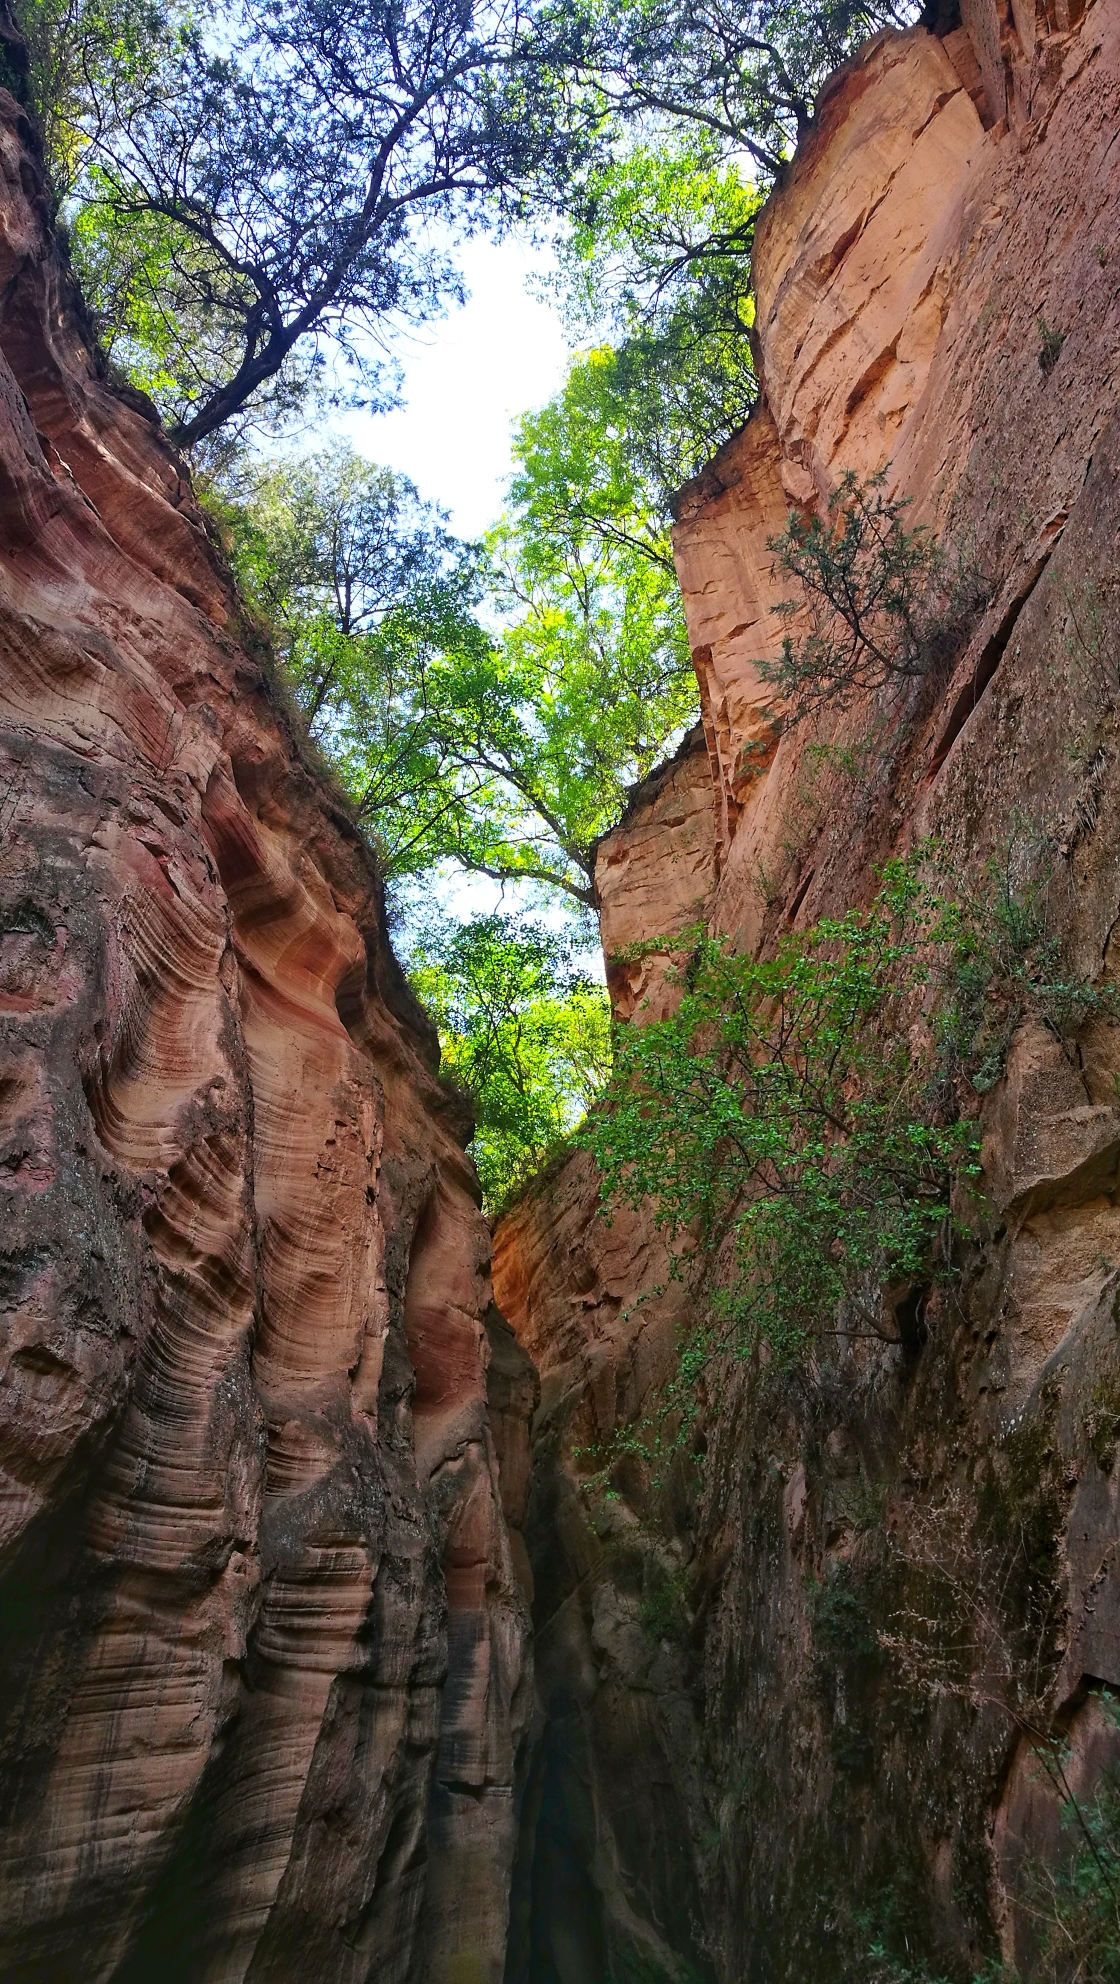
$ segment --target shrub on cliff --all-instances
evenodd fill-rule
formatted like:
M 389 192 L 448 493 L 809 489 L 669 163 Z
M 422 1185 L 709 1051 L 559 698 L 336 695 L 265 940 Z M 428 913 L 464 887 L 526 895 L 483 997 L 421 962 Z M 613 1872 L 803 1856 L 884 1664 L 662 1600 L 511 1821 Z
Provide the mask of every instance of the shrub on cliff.
M 825 517 L 791 514 L 786 531 L 768 542 L 782 574 L 797 581 L 798 592 L 774 609 L 787 625 L 779 659 L 758 661 L 759 674 L 778 691 L 787 721 L 796 723 L 828 707 L 839 709 L 896 681 L 922 677 L 952 656 L 985 593 L 982 580 L 962 556 L 949 560 L 925 527 L 904 528 L 905 502 L 885 494 L 885 471 L 864 483 L 850 470 L 830 497 Z
M 1020 1868 L 1013 1892 L 1018 1913 L 1035 1947 L 1026 1972 L 994 1960 L 973 1976 L 970 1984 L 1056 1984 L 1116 1984 L 1120 1974 L 1120 1789 L 1115 1770 L 1105 1772 L 1095 1795 L 1087 1803 L 1070 1796 L 1063 1804 L 1058 1848 L 1049 1862 L 1030 1855 Z M 946 1978 L 927 1964 L 892 1952 L 889 1937 L 873 1942 L 864 1961 L 855 1966 L 860 1984 L 949 1984 Z
M 1092 1013 L 1114 1013 L 1114 996 L 1065 976 L 1041 920 L 1039 896 L 1017 897 L 1001 878 L 983 899 L 960 905 L 921 880 L 915 863 L 890 862 L 873 906 L 786 936 L 767 960 L 738 955 L 702 935 L 680 973 L 681 1005 L 666 1021 L 617 1030 L 613 1083 L 583 1133 L 602 1171 L 604 1198 L 651 1205 L 658 1227 L 714 1269 L 716 1313 L 724 1319 L 706 1349 L 764 1343 L 778 1360 L 796 1359 L 814 1338 L 835 1334 L 900 1341 L 920 1334 L 922 1303 L 930 1282 L 952 1273 L 979 1168 L 978 1097 L 997 1077 L 1011 1033 L 1031 1004 L 1064 1028 Z

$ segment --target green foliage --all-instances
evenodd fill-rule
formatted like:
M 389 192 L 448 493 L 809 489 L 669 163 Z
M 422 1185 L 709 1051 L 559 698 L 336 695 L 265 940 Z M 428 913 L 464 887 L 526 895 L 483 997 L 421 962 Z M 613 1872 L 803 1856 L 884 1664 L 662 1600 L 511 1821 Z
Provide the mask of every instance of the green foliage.
M 1040 340 L 1038 359 L 1039 367 L 1044 375 L 1048 375 L 1056 365 L 1065 341 L 1065 333 L 1047 324 L 1046 319 L 1040 316 L 1038 320 L 1038 328 Z
M 830 1565 L 821 1581 L 810 1585 L 808 1607 L 813 1644 L 813 1678 L 815 1690 L 825 1714 L 832 1760 L 838 1771 L 853 1779 L 866 1778 L 874 1752 L 870 1708 L 885 1666 L 871 1614 L 876 1595 L 874 1573 L 840 1560 Z
M 677 587 L 664 532 L 647 511 L 618 410 L 610 354 L 593 353 L 574 366 L 564 393 L 520 428 L 509 510 L 489 541 L 491 585 L 507 625 L 495 649 L 488 708 L 482 711 L 463 761 L 482 765 L 532 806 L 547 835 L 524 834 L 523 870 L 592 902 L 595 842 L 619 818 L 628 788 L 662 757 L 673 735 L 695 718 L 697 694 Z M 471 865 L 510 873 L 513 862 L 480 852 Z
M 749 258 L 761 193 L 696 130 L 654 143 L 639 141 L 612 154 L 587 178 L 574 225 L 560 251 L 573 327 L 581 337 L 610 337 L 613 351 L 597 354 L 600 378 L 610 394 L 610 411 L 630 474 L 639 483 L 648 511 L 663 525 L 677 490 L 747 417 L 756 389 L 749 333 L 753 320 Z
M 230 510 L 235 560 L 241 582 L 288 641 L 298 640 L 308 625 L 328 619 L 344 640 L 360 636 L 380 624 L 414 592 L 432 586 L 465 561 L 464 550 L 445 530 L 439 513 L 421 501 L 413 484 L 400 474 L 365 461 L 345 445 L 335 444 L 308 458 L 283 460 L 245 471 L 239 493 L 245 508 L 240 531 L 236 511 Z M 315 709 L 327 691 L 317 676 L 309 684 Z
M 335 765 L 378 844 L 388 875 L 416 874 L 445 859 L 500 880 L 544 883 L 586 907 L 594 902 L 594 842 L 620 814 L 628 787 L 663 755 L 669 737 L 694 714 L 695 692 L 675 584 L 658 564 L 628 543 L 551 527 L 548 449 L 540 444 L 522 478 L 521 507 L 493 537 L 487 559 L 454 540 L 405 478 L 363 462 L 344 447 L 244 476 L 234 495 L 210 499 L 244 586 L 272 627 L 311 734 Z M 477 614 L 486 582 L 506 615 L 501 633 L 486 631 Z
M 56 194 L 65 199 L 77 180 L 93 135 L 89 117 L 95 101 L 124 103 L 139 98 L 175 45 L 182 16 L 180 8 L 153 0 L 23 0 L 18 9 L 19 24 L 28 46 L 31 95 L 41 120 L 47 160 Z
M 82 174 L 83 199 L 70 202 L 69 244 L 72 264 L 89 305 L 101 346 L 117 379 L 147 394 L 170 427 L 186 419 L 210 379 L 229 371 L 238 362 L 237 336 L 228 314 L 200 300 L 220 280 L 212 254 L 175 220 L 157 212 L 125 213 L 111 196 L 110 183 L 97 163 L 90 163 Z M 192 450 L 195 469 L 203 473 L 219 472 L 236 458 L 250 430 L 274 436 L 322 392 L 322 354 L 302 349 L 291 352 L 251 409 Z
M 331 760 L 379 849 L 385 871 L 390 877 L 417 873 L 442 855 L 471 794 L 449 761 L 448 725 L 436 689 L 487 666 L 492 644 L 474 616 L 480 590 L 475 556 L 447 533 L 437 512 L 421 502 L 408 479 L 364 461 L 342 445 L 315 456 L 242 472 L 239 482 L 210 490 L 207 500 L 248 597 L 269 624 L 310 736 Z
M 571 22 L 536 18 L 541 10 L 474 7 L 455 0 L 258 0 L 177 19 L 171 7 L 143 9 L 136 0 L 30 1 L 40 31 L 34 72 L 59 182 L 93 244 L 83 261 L 87 283 L 107 271 L 113 279 L 90 297 L 113 342 L 117 337 L 155 389 L 177 440 L 191 447 L 261 407 L 275 418 L 316 383 L 328 347 L 349 366 L 363 403 L 381 407 L 393 398 L 397 375 L 383 348 L 390 329 L 428 319 L 462 291 L 458 275 L 433 235 L 515 218 L 527 200 L 561 188 L 593 137 L 597 118 L 562 86 Z M 164 322 L 152 323 L 152 294 L 163 307 Z
M 854 1583 L 851 1566 L 845 1562 L 837 1562 L 823 1582 L 812 1586 L 810 1591 L 809 1614 L 815 1647 L 829 1662 L 871 1659 L 877 1656 L 879 1649 L 878 1637 L 870 1622 L 866 1606 Z
M 642 127 L 659 124 L 683 131 L 697 130 L 718 141 L 727 157 L 746 152 L 761 180 L 773 180 L 812 121 L 815 95 L 828 74 L 877 28 L 911 25 L 921 9 L 898 0 L 735 0 L 717 0 L 702 9 L 674 0 L 602 0 L 587 9 L 587 34 L 572 60 L 618 119 Z
M 605 1199 L 652 1206 L 656 1223 L 673 1239 L 709 1259 L 721 1248 L 722 1340 L 748 1349 L 765 1342 L 772 1360 L 795 1362 L 821 1333 L 901 1341 L 919 1325 L 921 1290 L 931 1279 L 951 1273 L 978 1166 L 977 1087 L 993 1077 L 992 1060 L 1031 1003 L 1056 1024 L 1114 1011 L 1113 994 L 1053 976 L 1056 959 L 1029 903 L 999 903 L 997 888 L 967 905 L 954 903 L 920 880 L 915 864 L 892 862 L 873 906 L 784 937 L 767 960 L 734 955 L 719 941 L 701 936 L 680 976 L 680 1008 L 667 1020 L 619 1030 L 611 1087 L 583 1133 L 601 1169 Z
M 689 1620 L 688 1609 L 688 1572 L 679 1570 L 670 1573 L 656 1558 L 649 1557 L 644 1566 L 643 1591 L 639 1615 L 642 1626 L 654 1640 L 681 1643 L 687 1636 Z
M 912 873 L 896 864 L 873 908 L 785 938 L 770 960 L 734 956 L 718 941 L 702 938 L 686 967 L 679 1010 L 667 1020 L 627 1030 L 617 1042 L 615 1081 L 587 1131 L 609 1197 L 653 1202 L 657 1222 L 673 1237 L 701 1235 L 707 1249 L 732 1236 L 736 1321 L 748 1342 L 766 1341 L 780 1359 L 796 1358 L 810 1338 L 838 1317 L 853 1334 L 896 1335 L 880 1304 L 881 1285 L 926 1273 L 936 1242 L 947 1257 L 952 1186 L 976 1173 L 977 1136 L 968 1120 L 942 1120 L 922 1107 L 935 1059 L 932 1047 L 916 1059 L 902 1019 L 920 1006 L 930 945 L 940 942 L 947 907 L 921 890 Z
M 1018 1899 L 1035 1937 L 1035 1950 L 1029 1973 L 1032 1984 L 1115 1984 L 1120 1980 L 1120 1787 L 1114 1770 L 1107 1775 L 1093 1801 L 1086 1805 L 1069 1798 L 1063 1808 L 1061 1837 L 1054 1865 L 1030 1864 L 1025 1871 Z
M 446 1073 L 474 1100 L 477 1127 L 471 1147 L 489 1211 L 497 1213 L 562 1143 L 607 1079 L 610 1057 L 609 1011 L 605 991 L 576 969 L 569 940 L 542 924 L 494 914 L 463 924 L 430 927 L 413 950 L 412 981 L 439 1026 Z
M 277 423 L 325 387 L 330 351 L 343 357 L 365 404 L 386 405 L 397 387 L 384 339 L 400 323 L 424 321 L 462 291 L 452 262 L 434 247 L 426 218 L 453 230 L 539 213 L 576 221 L 567 253 L 578 304 L 613 326 L 642 444 L 656 467 L 663 495 L 745 416 L 751 384 L 747 258 L 759 199 L 812 119 L 812 99 L 824 76 L 876 27 L 914 18 L 909 0 L 763 0 L 699 13 L 675 0 L 583 0 L 506 10 L 414 1 L 389 9 L 374 0 L 256 0 L 209 15 L 153 0 L 23 0 L 32 47 L 32 77 L 57 187 L 75 225 L 84 282 L 107 343 L 189 446 L 247 418 Z
M 553 578 L 571 567 L 594 566 L 613 553 L 637 553 L 673 580 L 674 570 L 666 520 L 660 513 L 656 479 L 635 443 L 632 404 L 617 352 L 603 346 L 574 359 L 563 390 L 541 410 L 521 419 L 514 441 L 515 476 L 511 485 L 506 538 L 515 537 L 522 559 L 536 577 Z M 671 611 L 669 583 L 665 583 L 666 615 Z
M 880 27 L 909 25 L 920 11 L 915 0 L 721 0 L 700 10 L 683 0 L 586 0 L 567 50 L 570 84 L 601 117 L 602 140 L 565 190 L 564 215 L 569 227 L 560 252 L 576 334 L 613 344 L 632 451 L 653 493 L 651 512 L 663 519 L 677 490 L 746 418 L 756 390 L 750 336 L 753 317 L 749 261 L 756 215 L 797 141 L 812 125 L 815 95 L 831 70 Z
M 1116 1984 L 1120 1977 L 1120 1789 L 1114 1770 L 1106 1774 L 1095 1797 L 1087 1805 L 1071 1797 L 1064 1803 L 1057 1851 L 1050 1863 L 1033 1856 L 1023 1868 L 1016 1885 L 1016 1908 L 1028 1928 L 1034 1948 L 1025 1974 L 994 1959 L 972 1977 L 971 1984 Z M 918 1958 L 900 1955 L 898 1931 L 889 1923 L 874 1935 L 859 1973 L 866 1984 L 948 1984 L 943 1974 Z
M 904 529 L 905 502 L 884 494 L 885 471 L 863 483 L 849 470 L 831 496 L 826 517 L 791 514 L 785 533 L 768 541 L 783 572 L 799 581 L 799 595 L 780 604 L 776 612 L 797 630 L 785 633 L 779 660 L 758 662 L 760 673 L 779 692 L 788 722 L 798 722 L 829 706 L 840 709 L 898 679 L 924 675 L 959 645 L 966 622 L 982 596 L 980 582 L 961 560 L 951 569 L 926 528 Z

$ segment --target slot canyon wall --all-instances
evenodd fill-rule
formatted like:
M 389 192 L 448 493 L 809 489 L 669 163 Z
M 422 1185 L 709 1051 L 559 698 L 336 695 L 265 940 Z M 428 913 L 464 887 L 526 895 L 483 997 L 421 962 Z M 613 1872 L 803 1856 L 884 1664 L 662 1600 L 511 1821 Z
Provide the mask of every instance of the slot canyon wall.
M 1072 1058 L 1039 1023 L 1021 1029 L 983 1119 L 988 1227 L 954 1300 L 934 1292 L 919 1326 L 896 1346 L 842 1340 L 781 1383 L 733 1362 L 702 1395 L 696 1436 L 658 1483 L 614 1437 L 648 1421 L 697 1311 L 648 1219 L 602 1213 L 590 1158 L 577 1154 L 512 1208 L 495 1233 L 495 1296 L 541 1373 L 527 1537 L 534 1575 L 538 1720 L 514 1890 L 510 1984 L 597 1984 L 598 1979 L 784 1984 L 972 1976 L 999 1955 L 1029 1976 L 1037 1941 L 1022 1881 L 1056 1853 L 1060 1803 L 992 1671 L 1001 1656 L 1045 1676 L 1043 1713 L 1068 1740 L 1068 1787 L 1090 1801 L 1117 1749 L 1112 1701 L 1120 1687 L 1120 1268 L 1120 1049 L 1113 1027 L 1088 1029 Z M 762 397 L 749 423 L 680 497 L 675 541 L 704 721 L 600 849 L 598 876 L 607 953 L 706 919 L 741 948 L 763 952 L 785 931 L 870 900 L 882 859 L 936 836 L 963 891 L 981 886 L 987 865 L 1048 867 L 1048 913 L 1073 967 L 1097 984 L 1114 976 L 1120 892 L 1117 714 L 1120 686 L 1120 9 L 1113 0 L 965 0 L 953 29 L 879 36 L 827 86 L 816 123 L 759 223 L 754 260 Z M 846 472 L 874 475 L 984 581 L 952 662 L 890 703 L 780 733 L 753 661 L 776 653 L 783 583 L 767 545 L 793 507 L 822 510 Z M 956 1686 L 905 1685 L 878 1638 L 931 1565 L 960 1611 Z M 608 963 L 615 1010 L 641 1024 L 674 996 L 659 954 Z
M 1018 1868 L 1055 1847 L 1059 1804 L 982 1673 L 934 1701 L 898 1688 L 878 1646 L 897 1572 L 941 1535 L 968 1603 L 1008 1575 L 976 1542 L 1003 1530 L 1047 1606 L 1048 1710 L 1068 1734 L 1070 1782 L 1089 1793 L 1117 1747 L 1108 1701 L 1119 1688 L 1120 1058 L 1113 1028 L 1087 1031 L 1073 1060 L 1041 1026 L 1022 1030 L 984 1120 L 990 1230 L 960 1289 L 899 1346 L 844 1345 L 780 1387 L 736 1366 L 658 1486 L 627 1456 L 603 1489 L 599 1448 L 652 1410 L 695 1309 L 648 1218 L 603 1214 L 585 1153 L 543 1176 L 502 1221 L 491 1242 L 433 1034 L 392 957 L 376 871 L 328 780 L 303 754 L 178 463 L 144 402 L 106 381 L 55 246 L 14 35 L 0 26 L 0 940 L 0 1889 L 0 1969 L 19 1984 L 697 1984 L 819 1984 L 906 1974 L 868 1968 L 876 1943 L 962 1981 L 999 1949 L 1030 1972 L 1031 1920 L 1016 1901 Z M 1116 710 L 1120 704 L 1120 7 L 1112 0 L 962 0 L 963 26 L 879 37 L 839 75 L 759 229 L 755 258 L 762 401 L 748 425 L 681 497 L 675 540 L 704 718 L 599 847 L 597 875 L 612 1000 L 638 1024 L 672 1002 L 667 953 L 617 954 L 705 919 L 747 949 L 870 895 L 883 856 L 938 835 L 964 888 L 1027 841 L 1051 849 L 1050 908 L 1073 964 L 1095 981 L 1112 974 L 1120 901 Z M 782 735 L 751 663 L 774 647 L 772 537 L 790 505 L 821 506 L 847 471 L 877 473 L 984 576 L 986 595 L 949 670 L 888 710 Z
M 438 1044 L 390 952 L 376 870 L 345 812 L 296 747 L 176 458 L 141 398 L 111 390 L 96 365 L 52 238 L 34 136 L 15 96 L 0 90 L 0 1657 L 0 1972 L 12 1983 L 425 1979 L 498 1984 L 505 1956 L 517 1759 L 532 1712 L 525 1553 L 519 1537 L 536 1375 L 490 1301 L 488 1232 L 455 1106 L 437 1081 Z M 5 28 L 4 77 L 19 90 L 22 49 Z

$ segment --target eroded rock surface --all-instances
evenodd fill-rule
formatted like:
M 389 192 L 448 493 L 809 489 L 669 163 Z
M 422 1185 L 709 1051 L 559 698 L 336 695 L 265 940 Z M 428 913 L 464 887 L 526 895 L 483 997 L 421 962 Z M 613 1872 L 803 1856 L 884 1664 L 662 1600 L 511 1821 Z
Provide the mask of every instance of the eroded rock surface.
M 620 1019 L 662 1017 L 674 994 L 666 979 L 674 952 L 657 939 L 675 939 L 706 922 L 716 879 L 713 780 L 703 729 L 698 725 L 687 734 L 675 755 L 634 788 L 619 826 L 601 839 L 596 850 L 595 877 L 601 938 L 613 1013 Z
M 1120 1415 L 1117 1030 L 1085 1028 L 1075 1054 L 1033 1022 L 1021 1031 L 983 1117 L 988 1224 L 956 1290 L 919 1291 L 893 1345 L 840 1340 L 790 1379 L 719 1361 L 698 1384 L 699 1416 L 684 1452 L 658 1470 L 627 1449 L 648 1441 L 679 1330 L 705 1324 L 645 1219 L 603 1216 L 584 1155 L 514 1209 L 496 1234 L 495 1294 L 543 1373 L 528 1540 L 537 1573 L 541 1804 L 527 1819 L 516 1909 L 548 1984 L 714 1975 L 723 1984 L 838 1984 L 867 1975 L 876 1941 L 935 1975 L 970 1977 L 998 1952 L 1029 1972 L 1037 1929 L 1015 1883 L 1057 1845 L 1060 1796 L 1038 1765 L 1031 1716 L 1069 1733 L 1069 1784 L 1089 1800 L 1117 1746 L 1109 1699 L 1120 1683 L 1117 1450 Z M 935 835 L 960 888 L 1049 868 L 1048 917 L 1071 966 L 1096 984 L 1112 975 L 1120 901 L 1120 816 L 1115 775 L 1120 677 L 1120 248 L 1120 12 L 1106 0 L 1085 7 L 969 0 L 954 31 L 880 36 L 831 82 L 814 128 L 760 222 L 755 258 L 763 397 L 749 424 L 682 495 L 675 539 L 713 774 L 716 879 L 706 914 L 735 944 L 764 952 L 787 929 L 870 899 L 881 859 Z M 940 673 L 842 717 L 782 731 L 754 662 L 776 653 L 783 582 L 769 547 L 792 505 L 820 509 L 847 473 L 878 475 L 976 576 L 969 608 Z M 680 898 L 669 835 L 659 884 L 656 808 L 641 808 L 609 841 L 614 874 L 640 876 L 641 916 L 608 912 L 629 942 L 656 935 Z M 640 1016 L 644 987 L 615 969 L 618 1009 Z M 959 1634 L 955 1668 L 936 1668 L 940 1631 Z
M 0 91 L 0 1486 L 3 1685 L 0 1691 L 0 1968 L 12 1984 L 442 1980 L 498 1980 L 504 1964 L 517 1755 L 530 1710 L 525 1555 L 512 1539 L 523 1514 L 532 1367 L 490 1310 L 489 1237 L 455 1112 L 436 1080 L 438 1047 L 388 948 L 378 877 L 346 814 L 300 758 L 182 472 L 144 405 L 99 378 L 50 235 L 33 137 L 16 101 Z

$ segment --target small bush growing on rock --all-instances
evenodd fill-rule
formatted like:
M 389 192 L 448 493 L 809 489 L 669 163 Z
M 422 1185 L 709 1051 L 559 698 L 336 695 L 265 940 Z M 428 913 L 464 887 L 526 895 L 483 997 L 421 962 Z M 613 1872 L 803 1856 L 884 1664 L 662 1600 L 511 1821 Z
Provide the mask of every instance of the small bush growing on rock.
M 849 470 L 830 499 L 826 517 L 791 515 L 785 533 L 768 541 L 782 571 L 799 582 L 799 596 L 782 602 L 774 611 L 789 624 L 778 661 L 759 661 L 760 674 L 781 696 L 786 720 L 795 724 L 829 706 L 843 709 L 858 697 L 881 689 L 894 680 L 925 676 L 959 647 L 969 618 L 986 595 L 981 579 L 963 560 L 949 561 L 925 527 L 904 528 L 905 501 L 886 495 L 884 471 L 864 483 Z
M 1035 1949 L 1026 1974 L 995 1960 L 973 1975 L 971 1984 L 1029 1984 L 1115 1984 L 1120 1975 L 1120 1789 L 1114 1773 L 1105 1778 L 1096 1797 L 1087 1804 L 1070 1798 L 1064 1807 L 1058 1851 L 1051 1865 L 1034 1858 L 1022 1869 L 1015 1900 L 1033 1929 Z M 876 1939 L 868 1949 L 859 1984 L 948 1984 L 921 1960 L 901 1959 L 891 1953 L 886 1939 Z
M 1114 1014 L 1115 996 L 1064 974 L 1044 927 L 1041 892 L 1018 897 L 1001 878 L 969 905 L 956 904 L 921 881 L 915 863 L 890 862 L 873 905 L 786 936 L 768 960 L 735 955 L 719 940 L 700 935 L 679 975 L 680 1008 L 665 1021 L 617 1030 L 613 1081 L 582 1134 L 601 1168 L 604 1198 L 652 1206 L 655 1221 L 683 1251 L 716 1270 L 711 1326 L 702 1333 L 694 1362 L 701 1368 L 718 1347 L 767 1345 L 770 1361 L 792 1362 L 821 1334 L 917 1342 L 929 1288 L 953 1273 L 979 1169 L 979 1096 L 997 1077 L 1014 1028 L 1031 1006 L 1062 1031 L 1095 1014 Z
M 1056 365 L 1065 341 L 1065 333 L 1047 324 L 1046 319 L 1040 316 L 1038 322 L 1040 341 L 1038 360 L 1040 370 L 1047 376 Z
M 1019 1900 L 1037 1935 L 1037 1950 L 1030 1974 L 1037 1984 L 1115 1984 L 1120 1975 L 1120 1784 L 1113 1772 L 1106 1777 L 1095 1799 L 1087 1805 L 1071 1798 L 1064 1807 L 1059 1852 L 1055 1865 L 1032 1864 L 1025 1870 Z M 1006 1984 L 1016 1984 L 1010 1974 Z

